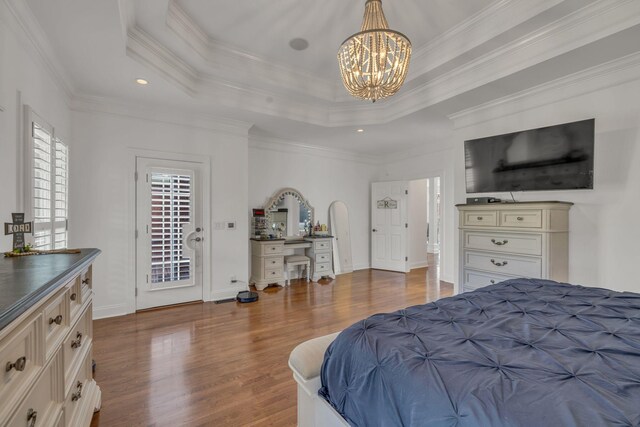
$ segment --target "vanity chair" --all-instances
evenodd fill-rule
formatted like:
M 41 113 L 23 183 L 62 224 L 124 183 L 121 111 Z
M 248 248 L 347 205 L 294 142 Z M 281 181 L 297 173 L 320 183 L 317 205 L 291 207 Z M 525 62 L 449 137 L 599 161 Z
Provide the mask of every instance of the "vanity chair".
M 302 278 L 301 272 L 299 271 L 300 267 L 305 266 L 306 281 L 309 282 L 310 280 L 310 271 L 311 261 L 309 257 L 302 255 L 289 255 L 284 258 L 286 277 L 286 285 L 290 285 L 291 279 L 291 274 L 294 269 L 298 272 L 298 278 Z

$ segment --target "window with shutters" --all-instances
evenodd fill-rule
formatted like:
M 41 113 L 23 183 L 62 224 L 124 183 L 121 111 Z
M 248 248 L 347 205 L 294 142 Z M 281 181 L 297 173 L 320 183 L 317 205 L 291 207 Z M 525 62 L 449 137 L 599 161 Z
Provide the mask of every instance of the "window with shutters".
M 34 224 L 33 248 L 42 250 L 66 248 L 68 243 L 68 185 L 69 153 L 68 146 L 60 139 L 55 136 L 53 128 L 31 111 L 29 116 L 30 131 L 26 146 L 25 158 L 26 162 L 25 209 L 27 217 L 32 216 Z

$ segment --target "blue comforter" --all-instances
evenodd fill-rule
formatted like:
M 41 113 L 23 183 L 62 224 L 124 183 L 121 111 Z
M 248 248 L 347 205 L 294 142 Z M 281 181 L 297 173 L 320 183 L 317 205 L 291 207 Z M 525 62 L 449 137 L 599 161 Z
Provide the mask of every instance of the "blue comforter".
M 386 314 L 376 314 L 351 326 L 342 332 L 327 350 L 321 372 L 322 387 L 320 393 L 352 426 L 640 426 L 640 294 L 624 293 L 539 280 L 515 279 L 438 301 Z

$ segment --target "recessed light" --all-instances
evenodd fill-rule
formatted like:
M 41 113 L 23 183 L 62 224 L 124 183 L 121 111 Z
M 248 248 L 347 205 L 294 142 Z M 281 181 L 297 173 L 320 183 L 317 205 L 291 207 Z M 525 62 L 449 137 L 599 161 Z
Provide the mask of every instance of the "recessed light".
M 300 51 L 307 49 L 309 45 L 309 43 L 306 39 L 300 38 L 295 38 L 291 40 L 290 40 L 289 44 L 291 48 L 295 50 Z
M 141 85 L 147 85 L 149 83 L 146 79 L 138 78 L 134 81 L 137 83 Z
M 364 129 L 360 128 L 361 129 L 357 129 L 357 132 L 360 133 L 364 132 Z

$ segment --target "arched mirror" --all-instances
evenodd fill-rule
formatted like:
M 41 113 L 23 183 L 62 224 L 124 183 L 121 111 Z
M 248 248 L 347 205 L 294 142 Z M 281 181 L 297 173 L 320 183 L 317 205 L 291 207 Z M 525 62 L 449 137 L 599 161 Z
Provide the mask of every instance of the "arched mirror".
M 281 190 L 268 200 L 264 208 L 266 218 L 268 234 L 275 237 L 291 239 L 300 238 L 307 235 L 314 222 L 314 209 L 306 198 L 304 198 L 300 192 L 292 188 L 286 188 Z
M 329 212 L 329 222 L 330 232 L 335 238 L 333 241 L 333 247 L 334 269 L 336 274 L 347 273 L 353 271 L 350 230 L 349 215 L 347 205 L 341 201 L 335 201 L 330 205 Z

